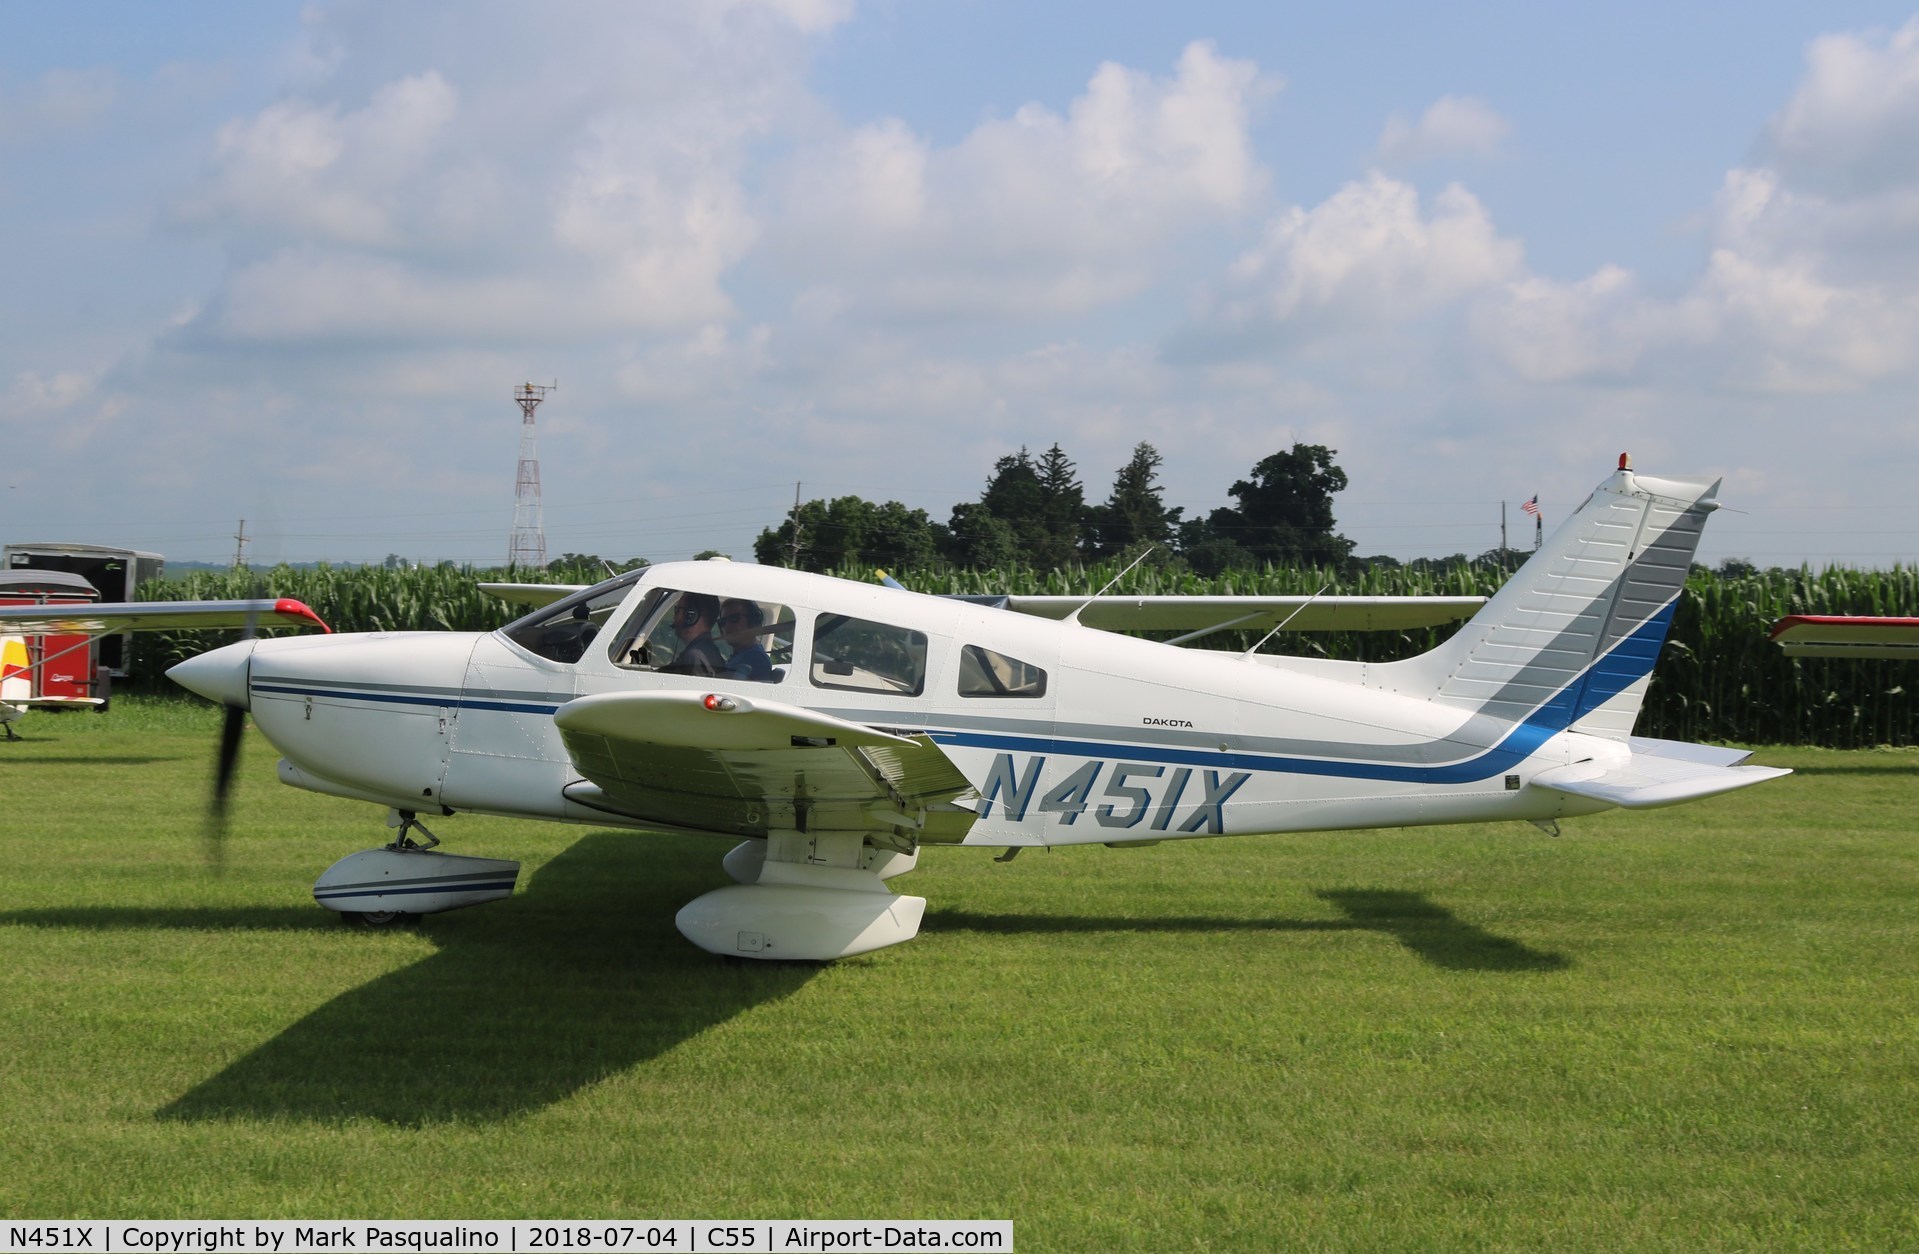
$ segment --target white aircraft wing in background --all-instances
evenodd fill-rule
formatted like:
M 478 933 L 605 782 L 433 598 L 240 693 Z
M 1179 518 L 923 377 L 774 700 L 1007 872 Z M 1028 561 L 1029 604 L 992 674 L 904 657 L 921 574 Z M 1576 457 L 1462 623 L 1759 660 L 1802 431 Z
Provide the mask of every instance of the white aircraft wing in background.
M 1059 620 L 1074 616 L 1083 626 L 1118 631 L 1269 629 L 1281 624 L 1294 631 L 1399 630 L 1435 626 L 1466 619 L 1486 604 L 1483 596 L 1129 596 L 1060 596 L 1011 595 L 979 600 L 1024 614 Z
M 324 631 L 330 630 L 319 616 L 297 599 L 280 598 L 244 600 L 145 602 L 0 606 L 0 629 L 19 634 L 83 634 L 92 636 L 143 630 L 188 630 L 234 628 L 317 627 Z
M 1919 618 L 1899 617 L 1794 615 L 1783 618 L 1772 629 L 1771 638 L 1790 657 L 1844 657 L 1866 659 L 1919 658 Z

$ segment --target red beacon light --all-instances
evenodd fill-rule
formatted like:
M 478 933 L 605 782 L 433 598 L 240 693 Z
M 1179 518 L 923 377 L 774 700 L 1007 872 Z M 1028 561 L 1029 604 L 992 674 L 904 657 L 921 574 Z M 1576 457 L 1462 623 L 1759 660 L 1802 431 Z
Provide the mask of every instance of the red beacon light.
M 702 703 L 706 709 L 719 712 L 730 712 L 738 708 L 734 698 L 712 693 L 703 696 Z

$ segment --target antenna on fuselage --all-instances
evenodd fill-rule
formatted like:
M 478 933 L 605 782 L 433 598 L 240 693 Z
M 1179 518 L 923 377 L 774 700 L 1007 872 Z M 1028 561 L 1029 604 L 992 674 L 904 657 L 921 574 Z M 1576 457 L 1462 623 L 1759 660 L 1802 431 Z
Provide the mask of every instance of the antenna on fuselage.
M 1090 596 L 1065 617 L 1065 621 L 1077 624 L 1079 615 L 1086 607 L 1114 586 L 1144 560 L 1157 546 L 1149 546 L 1125 568 L 1117 574 L 1098 591 Z
M 1268 633 L 1241 655 L 1241 660 L 1250 659 L 1264 644 L 1285 627 L 1314 601 L 1331 587 L 1332 583 L 1328 582 L 1271 629 Z

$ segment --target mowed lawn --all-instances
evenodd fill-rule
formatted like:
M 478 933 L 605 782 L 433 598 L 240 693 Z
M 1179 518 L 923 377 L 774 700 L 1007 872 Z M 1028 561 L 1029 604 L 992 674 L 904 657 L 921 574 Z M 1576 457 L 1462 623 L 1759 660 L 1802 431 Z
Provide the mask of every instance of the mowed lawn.
M 31 714 L 0 758 L 0 1209 L 7 1217 L 733 1217 L 1012 1218 L 1021 1249 L 1886 1248 L 1919 1246 L 1919 753 L 1765 750 L 1794 777 L 1689 807 L 1568 821 L 1559 840 L 1521 824 L 1028 852 L 1002 866 L 985 851 L 933 849 L 900 885 L 931 903 L 919 940 L 836 965 L 752 964 L 697 952 L 671 926 L 679 905 L 721 882 L 725 842 L 459 816 L 433 825 L 452 851 L 523 860 L 517 897 L 390 935 L 352 932 L 310 902 L 311 880 L 337 857 L 387 840 L 380 810 L 278 786 L 269 745 L 250 732 L 223 870 L 207 866 L 200 823 L 217 719 L 210 707 L 121 700 L 108 716 Z

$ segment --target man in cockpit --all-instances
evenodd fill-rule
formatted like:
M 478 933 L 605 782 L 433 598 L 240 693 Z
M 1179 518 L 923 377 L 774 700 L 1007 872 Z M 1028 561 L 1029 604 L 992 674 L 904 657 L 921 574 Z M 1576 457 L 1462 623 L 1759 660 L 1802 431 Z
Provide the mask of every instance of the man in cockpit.
M 664 672 L 710 676 L 719 675 L 726 663 L 711 635 L 718 611 L 717 600 L 712 594 L 682 593 L 674 612 L 673 630 L 680 643 L 680 650 L 671 663 L 661 668 Z

